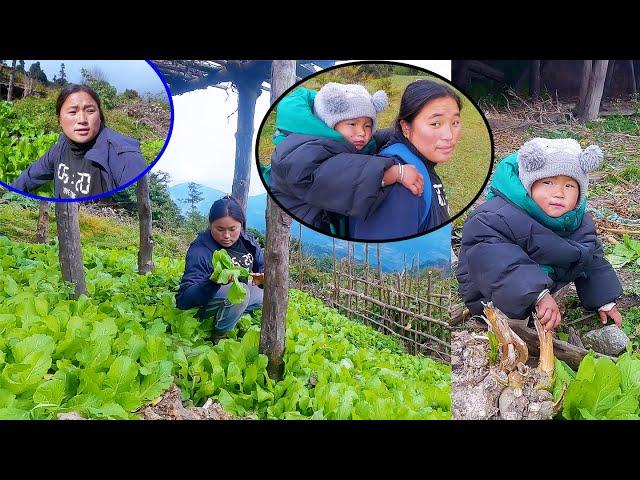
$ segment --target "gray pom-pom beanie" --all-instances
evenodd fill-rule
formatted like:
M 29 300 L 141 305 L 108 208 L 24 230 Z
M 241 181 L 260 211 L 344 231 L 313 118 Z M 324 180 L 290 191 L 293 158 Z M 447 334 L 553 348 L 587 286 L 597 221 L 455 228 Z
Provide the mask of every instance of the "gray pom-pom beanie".
M 373 131 L 375 131 L 377 123 L 377 114 L 385 109 L 388 104 L 388 96 L 382 89 L 371 95 L 362 85 L 352 84 L 341 84 L 332 82 L 324 85 L 315 96 L 314 103 L 314 113 L 332 129 L 340 121 L 362 117 L 370 117 L 373 121 Z
M 578 182 L 580 189 L 580 194 L 577 205 L 581 204 L 588 190 L 588 172 L 598 167 L 603 157 L 601 149 L 595 145 L 590 145 L 583 150 L 575 139 L 554 139 L 534 138 L 523 145 L 518 152 L 519 178 L 530 196 L 531 188 L 534 182 L 543 178 L 563 175 L 573 178 Z

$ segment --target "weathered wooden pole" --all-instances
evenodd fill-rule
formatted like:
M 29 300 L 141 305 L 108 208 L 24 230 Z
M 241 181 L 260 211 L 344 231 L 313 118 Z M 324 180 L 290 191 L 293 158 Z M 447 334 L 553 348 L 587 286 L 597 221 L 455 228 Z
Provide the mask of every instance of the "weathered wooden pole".
M 579 95 L 578 101 L 575 108 L 575 117 L 579 117 L 584 108 L 590 78 L 593 64 L 593 60 L 583 60 L 582 74 L 581 79 Z
M 260 352 L 268 356 L 267 372 L 272 379 L 281 379 L 284 369 L 285 333 L 285 320 L 288 302 L 289 264 L 289 250 L 291 217 L 282 211 L 269 196 L 267 200 L 266 223 L 265 269 L 265 281 L 263 307 L 263 315 L 260 342 Z M 271 75 L 271 104 L 275 101 L 285 90 L 295 82 L 296 61 L 277 60 L 272 62 Z
M 153 271 L 153 262 L 152 258 L 153 248 L 152 223 L 152 215 L 149 191 L 149 186 L 148 175 L 145 175 L 138 180 L 136 187 L 136 193 L 138 209 L 139 225 L 140 234 L 138 258 L 138 273 L 142 275 Z
M 585 98 L 585 102 L 579 117 L 582 122 L 586 122 L 597 118 L 603 93 L 608 64 L 609 60 L 596 60 L 593 65 Z
M 35 239 L 36 243 L 46 243 L 48 237 L 49 215 L 49 203 L 42 199 L 39 203 L 39 214 L 37 226 Z
M 246 211 L 250 181 L 253 136 L 254 128 L 254 119 L 256 102 L 261 90 L 262 79 L 258 79 L 244 75 L 241 80 L 236 82 L 238 90 L 238 115 L 236 137 L 235 168 L 232 189 L 232 194 L 241 204 L 243 211 Z
M 13 60 L 11 70 L 9 76 L 9 80 L 7 97 L 7 101 L 12 101 L 14 82 L 14 78 L 16 66 L 16 60 Z
M 72 294 L 72 298 L 77 298 L 82 294 L 88 295 L 84 275 L 82 250 L 80 240 L 79 215 L 79 207 L 77 202 L 56 202 L 55 208 L 57 229 L 59 242 L 59 259 L 63 279 L 75 285 L 75 289 Z
M 532 100 L 536 100 L 540 97 L 541 74 L 541 60 L 530 60 L 530 99 Z

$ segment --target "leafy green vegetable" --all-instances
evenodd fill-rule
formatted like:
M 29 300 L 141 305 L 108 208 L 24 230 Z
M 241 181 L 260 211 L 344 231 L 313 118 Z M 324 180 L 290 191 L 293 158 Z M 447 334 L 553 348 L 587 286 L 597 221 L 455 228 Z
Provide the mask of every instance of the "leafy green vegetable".
M 213 252 L 212 262 L 214 270 L 210 278 L 213 281 L 220 284 L 227 284 L 231 282 L 231 285 L 227 295 L 227 300 L 233 304 L 238 304 L 245 301 L 247 293 L 243 285 L 239 280 L 240 278 L 249 279 L 249 270 L 243 267 L 234 265 L 232 260 L 228 253 L 224 248 Z
M 208 397 L 220 402 L 231 414 L 262 418 L 321 419 L 450 419 L 450 367 L 424 357 L 405 354 L 399 342 L 364 325 L 349 320 L 313 297 L 291 289 L 287 320 L 284 379 L 275 383 L 267 374 L 267 357 L 259 353 L 260 317 L 245 315 L 233 331 L 233 337 L 214 346 L 210 341 L 212 322 L 194 319 L 195 309 L 184 311 L 175 308 L 175 291 L 184 270 L 184 261 L 158 257 L 154 272 L 144 276 L 137 274 L 137 252 L 88 247 L 83 251 L 87 288 L 92 296 L 70 300 L 71 291 L 61 278 L 56 246 L 15 243 L 0 235 L 0 418 L 41 419 L 56 418 L 59 413 L 74 411 L 91 418 L 135 419 L 137 410 L 163 394 L 173 382 L 181 389 L 183 398 L 201 406 Z
M 640 266 L 640 241 L 634 240 L 627 235 L 625 235 L 622 242 L 619 243 L 614 246 L 610 254 L 605 256 L 607 260 L 611 263 L 614 268 L 620 268 L 630 263 Z

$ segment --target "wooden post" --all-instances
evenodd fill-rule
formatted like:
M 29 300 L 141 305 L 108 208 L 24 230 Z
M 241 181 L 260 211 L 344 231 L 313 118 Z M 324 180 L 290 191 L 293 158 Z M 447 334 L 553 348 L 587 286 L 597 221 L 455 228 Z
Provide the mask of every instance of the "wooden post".
M 540 95 L 541 73 L 541 60 L 530 60 L 530 98 L 533 100 L 537 100 Z
M 302 224 L 299 224 L 298 250 L 299 270 L 298 275 L 299 273 L 299 289 L 302 290 L 303 284 L 303 277 L 304 273 L 303 268 L 302 235 Z
M 333 279 L 333 306 L 336 307 L 337 303 L 337 293 L 338 291 L 337 284 L 336 259 L 335 238 L 332 238 L 332 245 L 333 255 L 332 259 Z
M 139 241 L 138 264 L 138 273 L 142 275 L 153 271 L 153 262 L 152 258 L 153 248 L 152 223 L 152 213 L 149 192 L 149 184 L 148 175 L 145 175 L 138 180 L 136 187 L 136 193 L 138 210 L 139 224 Z
M 603 92 L 608 63 L 608 60 L 596 60 L 592 68 L 588 88 L 586 93 L 584 107 L 580 113 L 580 121 L 585 122 L 596 119 L 598 115 Z
M 235 83 L 238 89 L 238 115 L 236 137 L 236 146 L 234 176 L 232 190 L 232 194 L 241 204 L 243 211 L 246 211 L 250 180 L 252 149 L 254 126 L 255 105 L 261 89 L 262 78 L 257 80 L 252 77 L 248 77 L 252 80 L 246 81 L 239 81 Z M 271 102 L 278 98 L 272 95 Z
M 365 278 L 364 290 L 365 298 L 368 298 L 369 269 L 369 265 L 368 261 L 369 257 L 369 244 L 365 242 L 365 270 L 364 274 Z M 370 303 L 366 300 L 364 302 L 364 308 L 365 312 L 368 312 L 370 307 Z
M 605 83 L 603 89 L 603 97 L 605 92 L 609 94 L 610 96 L 610 94 L 612 79 L 614 75 L 615 64 L 615 60 L 610 60 L 608 64 L 607 72 L 605 78 Z
M 637 94 L 637 85 L 635 76 L 634 61 L 635 60 L 629 60 L 628 63 L 630 71 L 631 91 L 632 96 Z
M 12 65 L 11 70 L 9 76 L 8 90 L 7 97 L 7 101 L 11 101 L 12 99 L 13 94 L 14 80 L 16 64 L 17 60 L 12 60 Z
M 593 64 L 593 60 L 583 60 L 583 64 L 579 96 L 578 101 L 575 108 L 575 116 L 578 117 L 580 116 L 584 108 L 590 78 Z
M 267 372 L 272 379 L 281 379 L 284 371 L 284 360 L 286 327 L 285 320 L 288 302 L 290 225 L 292 219 L 274 203 L 269 195 L 267 201 L 266 224 L 265 267 L 265 281 L 263 307 L 263 315 L 260 342 L 260 352 L 267 355 L 268 359 Z M 296 62 L 289 60 L 274 60 L 272 64 L 271 77 L 271 99 L 272 103 L 290 86 L 295 82 L 295 72 Z M 248 148 L 251 148 L 251 137 L 248 142 Z
M 74 284 L 76 288 L 72 294 L 72 298 L 77 298 L 82 294 L 88 295 L 84 276 L 82 250 L 80 240 L 79 215 L 79 208 L 77 202 L 56 202 L 55 207 L 57 228 L 59 243 L 59 259 L 63 279 Z
M 36 243 L 46 243 L 48 238 L 49 216 L 49 203 L 42 199 L 39 203 L 39 214 L 36 233 L 35 239 Z

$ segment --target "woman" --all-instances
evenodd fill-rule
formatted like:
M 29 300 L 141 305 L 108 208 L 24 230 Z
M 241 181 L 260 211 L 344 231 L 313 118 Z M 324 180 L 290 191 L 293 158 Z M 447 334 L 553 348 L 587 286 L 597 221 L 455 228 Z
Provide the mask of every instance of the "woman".
M 63 132 L 58 141 L 38 160 L 31 165 L 12 183 L 13 187 L 22 191 L 29 192 L 54 179 L 54 197 L 69 199 L 92 197 L 115 189 L 136 178 L 146 167 L 146 163 L 140 152 L 140 145 L 138 141 L 118 133 L 106 126 L 100 100 L 96 92 L 86 85 L 71 84 L 61 91 L 56 102 L 56 115 Z
M 263 298 L 263 290 L 257 286 L 263 285 L 264 275 L 264 256 L 260 247 L 252 235 L 246 232 L 245 216 L 239 202 L 233 197 L 228 195 L 213 203 L 209 213 L 209 229 L 199 234 L 187 250 L 185 269 L 176 298 L 176 306 L 181 309 L 200 307 L 197 315 L 201 318 L 214 317 L 213 343 L 226 336 L 243 314 L 261 306 Z M 225 299 L 231 285 L 220 285 L 209 279 L 213 272 L 212 257 L 214 252 L 221 249 L 226 250 L 234 264 L 247 268 L 251 273 L 251 285 L 244 285 L 247 294 L 244 302 L 234 305 Z
M 369 216 L 349 217 L 349 237 L 360 240 L 384 240 L 404 237 L 435 229 L 450 219 L 445 190 L 442 182 L 435 171 L 435 167 L 450 160 L 461 133 L 460 112 L 462 105 L 460 97 L 449 87 L 429 80 L 417 80 L 407 86 L 401 100 L 400 110 L 394 127 L 375 133 L 376 143 L 383 146 L 378 155 L 395 157 L 403 165 L 413 165 L 424 177 L 424 190 L 420 197 L 413 196 L 405 188 L 398 188 L 398 184 L 383 189 L 388 191 L 384 201 Z

